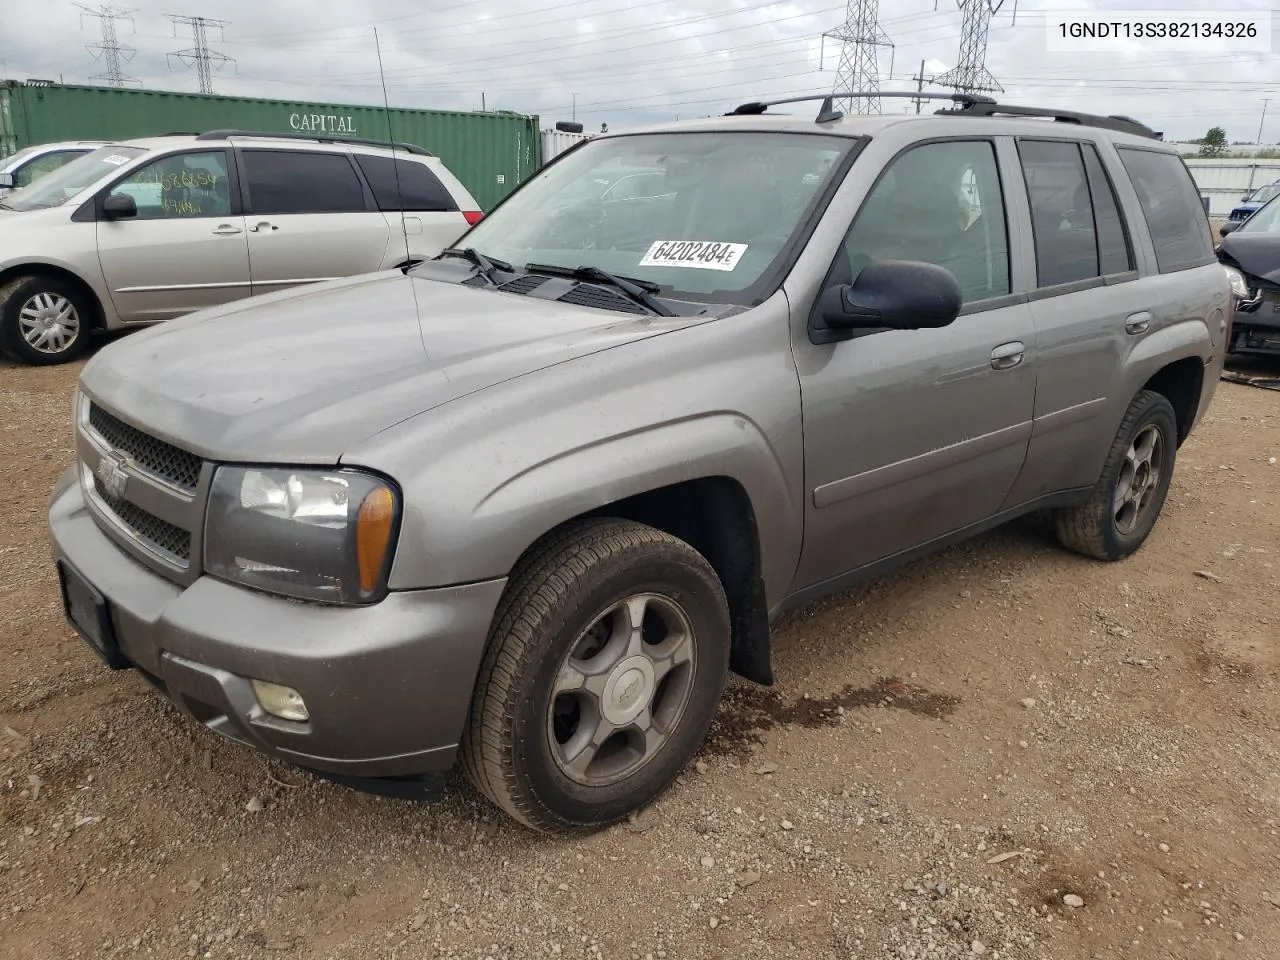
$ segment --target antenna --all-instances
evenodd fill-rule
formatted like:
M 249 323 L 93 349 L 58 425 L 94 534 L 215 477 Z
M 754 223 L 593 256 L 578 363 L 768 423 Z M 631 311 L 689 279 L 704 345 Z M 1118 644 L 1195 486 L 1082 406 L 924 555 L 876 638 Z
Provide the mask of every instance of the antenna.
M 411 260 L 410 246 L 405 218 L 403 196 L 401 187 L 392 120 L 390 112 L 388 95 L 378 33 L 376 27 L 373 30 L 379 68 L 381 86 L 384 99 L 384 109 L 387 123 L 388 139 L 391 144 L 393 170 L 396 187 L 397 203 L 402 235 L 404 240 L 406 266 Z

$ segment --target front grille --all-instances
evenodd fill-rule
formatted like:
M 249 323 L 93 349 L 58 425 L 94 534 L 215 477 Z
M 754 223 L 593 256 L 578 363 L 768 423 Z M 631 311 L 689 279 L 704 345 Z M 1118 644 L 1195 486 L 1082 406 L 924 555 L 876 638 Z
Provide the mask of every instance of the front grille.
M 197 488 L 203 461 L 197 456 L 151 436 L 122 421 L 96 404 L 90 404 L 89 423 L 113 451 L 127 455 L 141 468 L 170 484 L 188 493 L 193 493 Z
M 646 314 L 645 309 L 622 296 L 607 289 L 587 284 L 579 284 L 566 294 L 557 299 L 561 302 L 621 312 L 633 314 Z
M 117 499 L 98 489 L 94 493 L 112 513 L 147 546 L 185 565 L 189 563 L 191 548 L 191 536 L 189 532 L 178 527 L 129 502 Z

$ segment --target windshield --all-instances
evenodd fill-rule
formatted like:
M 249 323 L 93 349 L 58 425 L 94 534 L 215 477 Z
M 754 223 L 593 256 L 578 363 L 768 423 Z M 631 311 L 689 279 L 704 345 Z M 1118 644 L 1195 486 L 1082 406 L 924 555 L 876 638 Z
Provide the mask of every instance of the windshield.
M 623 136 L 593 140 L 543 170 L 466 235 L 465 245 L 520 267 L 532 263 L 571 268 L 589 266 L 659 285 L 662 295 L 725 302 L 748 302 L 771 291 L 759 290 L 814 208 L 826 183 L 856 140 L 826 135 L 731 132 Z
M 147 152 L 142 148 L 118 146 L 100 148 L 77 158 L 59 169 L 41 178 L 30 186 L 16 191 L 5 198 L 5 204 L 12 210 L 27 211 L 58 206 L 118 171 L 121 167 Z
M 1274 233 L 1280 231 L 1280 203 L 1277 203 L 1274 196 L 1251 215 L 1244 222 L 1235 232 L 1239 233 Z
M 1262 204 L 1267 202 L 1280 193 L 1280 184 L 1270 184 L 1260 188 L 1254 192 L 1250 198 L 1249 202 Z

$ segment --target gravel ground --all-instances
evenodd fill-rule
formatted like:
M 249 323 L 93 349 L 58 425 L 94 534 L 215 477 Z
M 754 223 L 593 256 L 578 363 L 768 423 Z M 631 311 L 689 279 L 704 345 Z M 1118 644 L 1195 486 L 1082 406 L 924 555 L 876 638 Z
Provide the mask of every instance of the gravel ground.
M 1209 418 L 1182 451 L 1165 515 L 1143 551 L 1119 565 L 1096 564 L 1061 551 L 1030 524 L 1016 524 L 791 615 L 776 630 L 776 688 L 733 683 L 699 762 L 637 820 L 581 840 L 544 839 L 507 823 L 458 781 L 433 807 L 360 795 L 263 759 L 188 722 L 128 674 L 108 674 L 63 622 L 44 539 L 47 491 L 70 456 L 70 399 L 76 368 L 33 370 L 0 364 L 0 478 L 7 493 L 0 556 L 0 953 L 2 958 L 670 958 L 1219 958 L 1273 960 L 1280 937 L 1280 659 L 1280 393 L 1223 383 Z

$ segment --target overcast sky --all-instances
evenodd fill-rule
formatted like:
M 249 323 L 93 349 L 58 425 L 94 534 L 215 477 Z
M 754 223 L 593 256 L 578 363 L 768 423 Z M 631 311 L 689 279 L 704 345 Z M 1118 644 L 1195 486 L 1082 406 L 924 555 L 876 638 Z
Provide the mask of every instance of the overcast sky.
M 546 122 L 570 118 L 576 94 L 576 118 L 594 129 L 606 120 L 613 130 L 644 122 L 719 113 L 745 100 L 829 90 L 835 77 L 840 44 L 827 40 L 823 71 L 821 34 L 842 24 L 845 6 L 837 0 L 647 0 L 642 5 L 631 0 L 365 0 L 363 6 L 324 0 L 118 0 L 133 10 L 132 20 L 118 23 L 120 41 L 138 51 L 125 70 L 151 88 L 196 91 L 195 72 L 165 54 L 192 45 L 189 31 L 175 36 L 167 13 L 225 19 L 222 33 L 210 27 L 211 48 L 233 58 L 215 77 L 215 92 L 307 102 L 381 103 L 373 28 L 380 36 L 391 105 L 473 110 L 485 106 L 539 114 Z M 1263 102 L 1280 87 L 1280 54 L 1233 54 L 1223 45 L 1187 53 L 1078 54 L 1046 52 L 1044 10 L 1223 9 L 1222 5 L 1164 0 L 1020 0 L 1014 22 L 1012 0 L 1007 0 L 991 24 L 987 66 L 1005 88 L 1004 100 L 1135 116 L 1174 139 L 1201 136 L 1213 123 L 1224 126 L 1230 140 L 1255 141 Z M 85 83 L 102 69 L 83 45 L 100 39 L 100 25 L 67 0 L 7 1 L 0 33 L 0 77 Z M 962 17 L 955 1 L 882 0 L 880 21 L 896 48 L 881 52 L 882 89 L 915 89 L 913 77 L 924 58 L 926 78 L 956 63 Z M 1266 122 L 1263 143 L 1280 139 L 1279 99 Z M 1229 10 L 1269 9 L 1267 0 L 1229 0 Z M 886 100 L 885 112 L 909 108 Z

